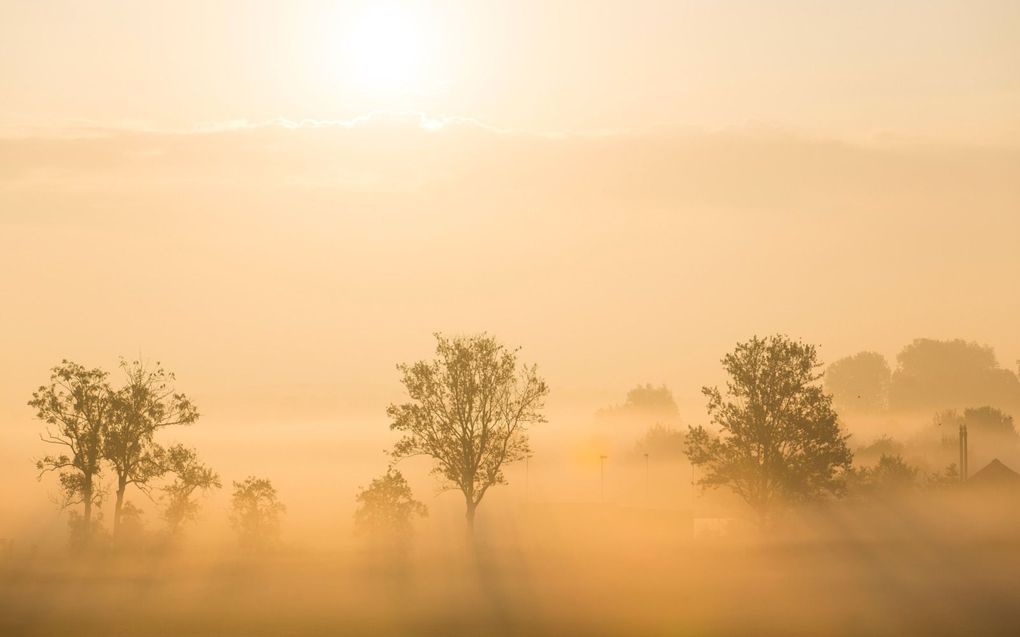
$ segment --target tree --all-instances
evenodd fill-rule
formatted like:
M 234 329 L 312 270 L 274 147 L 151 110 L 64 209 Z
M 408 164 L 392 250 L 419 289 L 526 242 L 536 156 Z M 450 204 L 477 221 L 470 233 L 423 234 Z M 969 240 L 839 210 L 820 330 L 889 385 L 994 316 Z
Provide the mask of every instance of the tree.
M 639 456 L 649 454 L 654 458 L 664 460 L 672 460 L 684 458 L 686 454 L 686 434 L 682 431 L 673 429 L 667 426 L 657 424 L 650 428 L 646 433 L 636 444 L 634 450 L 635 454 Z
M 162 489 L 165 501 L 164 518 L 168 524 L 171 535 L 177 535 L 182 525 L 194 519 L 198 510 L 198 502 L 191 497 L 197 491 L 205 491 L 222 486 L 218 475 L 211 469 L 200 462 L 195 450 L 181 445 L 174 445 L 161 454 L 161 465 L 166 472 L 174 476 L 174 480 Z
M 895 410 L 933 410 L 965 407 L 969 405 L 993 404 L 1009 409 L 1020 408 L 1020 381 L 1012 370 L 999 368 L 993 348 L 961 340 L 943 341 L 928 339 L 916 339 L 897 355 L 898 366 L 892 377 L 890 389 L 890 405 Z
M 852 470 L 848 475 L 849 490 L 853 495 L 867 497 L 884 496 L 901 494 L 916 487 L 919 469 L 909 464 L 899 455 L 893 455 L 883 454 L 874 467 L 862 467 Z
M 427 455 L 435 461 L 433 473 L 443 479 L 445 487 L 459 489 L 465 498 L 468 533 L 473 530 L 476 510 L 488 489 L 495 485 L 507 483 L 502 469 L 506 463 L 523 460 L 529 452 L 527 430 L 529 425 L 545 422 L 541 409 L 549 387 L 538 375 L 536 367 L 518 364 L 517 350 L 509 350 L 487 335 L 449 339 L 436 333 L 436 359 L 398 367 L 410 401 L 387 408 L 392 429 L 405 434 L 393 447 L 392 456 L 397 459 L 417 455 Z
M 428 510 L 424 504 L 414 499 L 411 489 L 401 472 L 391 467 L 384 475 L 373 480 L 369 486 L 359 491 L 356 497 L 357 507 L 354 517 L 356 531 L 360 534 L 370 536 L 381 543 L 402 547 L 411 534 L 413 518 L 427 516 Z
M 279 541 L 279 523 L 281 514 L 285 511 L 285 506 L 279 501 L 277 493 L 270 480 L 263 478 L 249 477 L 242 482 L 233 482 L 234 492 L 232 498 L 233 508 L 231 522 L 238 535 L 239 543 L 244 550 L 261 551 L 274 547 Z
M 878 461 L 883 456 L 900 456 L 905 450 L 904 444 L 896 440 L 887 435 L 882 435 L 869 444 L 858 447 L 854 453 L 855 459 L 859 462 L 867 462 L 873 460 Z
M 954 463 L 947 466 L 943 471 L 930 473 L 926 479 L 926 486 L 930 489 L 942 489 L 960 484 L 960 475 L 956 464 Z
M 984 406 L 977 408 L 965 408 L 962 413 L 953 409 L 944 410 L 936 414 L 933 429 L 940 429 L 947 445 L 955 452 L 957 448 L 957 430 L 959 426 L 966 425 L 968 433 L 968 446 L 972 462 L 978 467 L 995 458 L 1002 458 L 1015 462 L 1020 451 L 1020 435 L 1015 428 L 1013 417 L 994 407 Z
M 165 473 L 160 461 L 161 451 L 154 441 L 154 435 L 159 429 L 175 425 L 187 425 L 195 422 L 199 415 L 197 409 L 184 394 L 176 393 L 172 385 L 175 379 L 174 374 L 164 369 L 158 361 L 151 370 L 139 361 L 128 362 L 122 359 L 121 366 L 127 377 L 127 384 L 115 394 L 113 419 L 105 438 L 104 456 L 114 468 L 117 479 L 113 525 L 114 539 L 118 539 L 125 493 L 128 486 L 133 484 L 145 493 L 149 493 L 149 481 Z
M 674 424 L 679 421 L 679 411 L 671 391 L 664 385 L 657 387 L 650 384 L 639 385 L 628 392 L 624 403 L 600 410 L 596 415 L 598 419 L 616 423 L 635 423 L 643 425 Z
M 114 406 L 113 393 L 107 381 L 107 373 L 99 369 L 88 369 L 76 363 L 65 360 L 52 369 L 50 384 L 38 387 L 28 404 L 36 410 L 36 416 L 46 424 L 46 431 L 41 437 L 44 442 L 66 448 L 64 452 L 46 456 L 36 463 L 41 475 L 54 470 L 58 472 L 63 494 L 63 506 L 81 504 L 83 508 L 80 514 L 71 514 L 72 542 L 81 547 L 89 545 L 96 531 L 97 518 L 93 510 L 101 503 L 102 494 L 98 481 L 101 474 L 104 445 Z
M 994 407 L 985 406 L 978 408 L 966 408 L 963 413 L 962 422 L 967 425 L 969 433 L 974 433 L 991 438 L 996 438 L 1003 441 L 1017 438 L 1018 433 L 1014 425 L 1013 417 Z
M 886 490 L 903 490 L 915 486 L 919 468 L 909 465 L 900 455 L 883 455 L 872 472 L 871 476 L 873 484 L 878 488 Z
M 852 356 L 841 359 L 829 366 L 824 377 L 825 388 L 833 395 L 834 406 L 846 413 L 877 414 L 887 409 L 891 372 L 890 368 L 883 355 L 873 352 L 860 352 Z
M 722 364 L 729 376 L 725 395 L 716 388 L 703 387 L 711 420 L 721 430 L 717 436 L 701 426 L 691 428 L 688 437 L 688 457 L 701 471 L 700 486 L 707 488 L 726 486 L 742 498 L 757 515 L 759 525 L 764 528 L 777 507 L 786 502 L 804 501 L 843 492 L 842 474 L 850 468 L 852 457 L 830 398 L 816 382 L 821 378 L 815 347 L 791 340 L 784 336 L 773 336 L 762 339 L 757 337 L 739 345 L 722 359 Z

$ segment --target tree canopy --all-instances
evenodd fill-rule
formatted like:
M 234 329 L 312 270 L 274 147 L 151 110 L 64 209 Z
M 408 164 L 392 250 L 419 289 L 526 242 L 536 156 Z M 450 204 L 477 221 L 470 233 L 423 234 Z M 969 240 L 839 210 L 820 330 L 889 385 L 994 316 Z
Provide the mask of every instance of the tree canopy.
M 832 394 L 835 407 L 845 413 L 877 414 L 888 408 L 889 390 L 892 373 L 885 357 L 878 353 L 865 351 L 836 361 L 827 368 L 824 378 L 825 387 Z
M 265 478 L 249 477 L 242 481 L 233 483 L 232 508 L 231 522 L 238 536 L 238 540 L 242 549 L 258 552 L 273 548 L 278 544 L 280 535 L 280 518 L 287 508 L 278 499 L 278 494 L 271 481 Z
M 363 535 L 368 535 L 385 542 L 393 541 L 401 543 L 411 535 L 413 518 L 427 516 L 428 510 L 426 506 L 414 498 L 410 486 L 400 471 L 391 467 L 381 476 L 373 480 L 369 486 L 359 491 L 356 497 L 357 507 L 354 516 L 356 531 Z
M 646 426 L 675 424 L 679 422 L 679 411 L 672 392 L 664 385 L 656 386 L 649 384 L 639 385 L 629 391 L 623 404 L 617 405 L 600 410 L 596 415 L 598 419 L 612 423 L 635 424 Z
M 205 491 L 222 486 L 218 475 L 211 469 L 201 463 L 195 450 L 178 444 L 170 447 L 162 454 L 161 465 L 166 472 L 174 477 L 173 481 L 162 488 L 165 504 L 164 517 L 172 534 L 177 534 L 184 523 L 194 520 L 198 511 L 198 503 L 192 496 L 197 491 Z
M 162 367 L 159 362 L 150 367 L 139 361 L 121 360 L 121 366 L 126 378 L 126 384 L 114 393 L 112 419 L 104 437 L 103 454 L 113 467 L 117 478 L 114 514 L 114 538 L 118 536 L 123 504 L 127 486 L 134 485 L 148 494 L 150 481 L 164 474 L 163 451 L 155 441 L 155 433 L 162 428 L 177 425 L 188 425 L 197 421 L 199 414 L 197 408 L 184 394 L 176 392 L 173 386 L 175 375 Z
M 476 509 L 489 488 L 506 482 L 504 468 L 506 464 L 524 459 L 529 452 L 528 426 L 545 421 L 542 411 L 549 386 L 537 375 L 537 368 L 519 363 L 516 350 L 508 349 L 488 335 L 448 338 L 436 333 L 436 358 L 398 367 L 409 401 L 388 407 L 392 429 L 403 434 L 391 453 L 395 459 L 418 455 L 429 456 L 434 462 L 433 473 L 442 479 L 444 487 L 461 491 L 465 499 L 468 527 L 473 528 Z
M 759 525 L 765 525 L 777 507 L 788 502 L 803 501 L 843 492 L 843 475 L 850 467 L 852 456 L 831 401 L 818 382 L 821 377 L 816 348 L 780 335 L 764 338 L 755 337 L 739 345 L 722 359 L 722 364 L 729 377 L 725 392 L 709 387 L 703 388 L 711 421 L 720 431 L 714 434 L 703 426 L 691 427 L 688 437 L 688 457 L 700 471 L 699 484 L 704 487 L 729 487 L 757 513 Z
M 948 408 L 962 408 L 975 405 L 995 405 L 1009 410 L 1020 408 L 1020 381 L 1012 370 L 999 367 L 993 348 L 962 340 L 942 341 L 930 339 L 917 339 L 902 350 L 897 358 L 898 366 L 892 377 L 890 388 L 890 404 L 893 409 L 912 411 L 931 411 Z
M 65 360 L 51 370 L 50 384 L 38 387 L 28 405 L 36 409 L 36 417 L 47 425 L 45 432 L 41 437 L 44 442 L 63 448 L 60 453 L 43 457 L 36 463 L 41 475 L 48 472 L 58 472 L 65 506 L 82 504 L 82 512 L 71 512 L 72 543 L 81 547 L 88 545 L 96 531 L 98 516 L 94 516 L 94 509 L 102 502 L 102 491 L 98 482 L 101 475 L 105 439 L 114 408 L 113 392 L 108 382 L 108 373 L 98 368 L 89 369 L 79 364 Z

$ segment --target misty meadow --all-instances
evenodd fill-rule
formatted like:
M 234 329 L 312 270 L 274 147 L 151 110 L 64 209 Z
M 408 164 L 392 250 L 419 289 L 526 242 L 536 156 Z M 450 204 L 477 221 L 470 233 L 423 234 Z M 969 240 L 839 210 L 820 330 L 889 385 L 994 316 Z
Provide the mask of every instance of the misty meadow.
M 1007 0 L 875 3 L 727 0 L 605 2 L 480 0 L 125 3 L 5 0 L 0 9 L 0 635 L 90 637 L 306 635 L 904 636 L 1020 634 L 1020 37 L 1020 4 Z

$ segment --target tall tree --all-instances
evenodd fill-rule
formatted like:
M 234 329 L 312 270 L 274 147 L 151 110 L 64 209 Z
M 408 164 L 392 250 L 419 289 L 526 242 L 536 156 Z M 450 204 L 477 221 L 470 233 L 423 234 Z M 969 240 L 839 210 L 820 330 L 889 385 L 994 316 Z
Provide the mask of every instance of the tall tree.
M 183 524 L 194 519 L 198 510 L 198 503 L 193 497 L 196 491 L 205 491 L 222 486 L 218 475 L 210 468 L 201 463 L 195 450 L 181 445 L 173 445 L 160 455 L 160 463 L 163 469 L 174 477 L 173 481 L 162 488 L 165 502 L 164 517 L 168 524 L 171 535 L 177 535 Z
M 114 406 L 113 393 L 107 381 L 107 373 L 98 368 L 88 369 L 76 363 L 65 360 L 52 369 L 49 385 L 39 386 L 28 405 L 36 409 L 36 416 L 46 424 L 46 431 L 41 437 L 44 442 L 65 448 L 58 455 L 48 455 L 36 462 L 41 475 L 51 471 L 58 472 L 64 498 L 64 505 L 82 504 L 83 508 L 81 515 L 72 518 L 72 538 L 85 547 L 90 543 L 94 532 L 94 509 L 102 499 L 98 481 L 101 473 L 104 444 Z
M 242 482 L 233 482 L 234 492 L 232 498 L 232 513 L 231 522 L 238 535 L 239 542 L 242 548 L 251 551 L 261 551 L 275 546 L 279 539 L 279 519 L 286 507 L 279 501 L 278 495 L 270 480 L 263 478 L 250 477 Z
M 410 401 L 388 407 L 392 429 L 404 434 L 394 447 L 392 455 L 396 458 L 425 454 L 434 460 L 433 473 L 443 479 L 444 487 L 460 490 L 464 496 L 468 529 L 473 530 L 476 511 L 488 488 L 507 482 L 503 472 L 504 464 L 524 459 L 529 452 L 527 431 L 530 424 L 545 422 L 542 411 L 549 387 L 537 374 L 537 367 L 519 364 L 516 350 L 509 350 L 487 334 L 450 339 L 436 333 L 436 359 L 398 366 Z
M 117 479 L 113 526 L 114 538 L 118 538 L 125 494 L 128 486 L 132 484 L 148 494 L 150 481 L 165 472 L 159 460 L 160 451 L 154 440 L 154 435 L 159 429 L 170 426 L 193 424 L 199 417 L 197 409 L 184 394 L 176 393 L 173 386 L 175 375 L 164 369 L 158 361 L 151 369 L 139 361 L 128 362 L 122 359 L 121 367 L 126 376 L 127 382 L 115 395 L 113 418 L 105 439 L 103 453 L 114 469 Z
M 842 474 L 850 468 L 852 457 L 831 400 L 818 384 L 820 377 L 816 348 L 780 335 L 739 343 L 733 352 L 723 357 L 722 364 L 729 377 L 725 395 L 717 388 L 703 387 L 711 420 L 721 431 L 717 436 L 701 426 L 689 429 L 687 454 L 692 463 L 701 469 L 699 484 L 705 487 L 728 486 L 753 509 L 762 528 L 767 525 L 777 507 L 786 502 L 804 501 L 843 490 Z

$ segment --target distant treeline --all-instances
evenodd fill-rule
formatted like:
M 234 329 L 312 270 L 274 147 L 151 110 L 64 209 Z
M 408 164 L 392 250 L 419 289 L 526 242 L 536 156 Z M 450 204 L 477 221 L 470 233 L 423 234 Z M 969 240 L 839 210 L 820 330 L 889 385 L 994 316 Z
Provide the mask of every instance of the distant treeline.
M 866 351 L 836 361 L 827 368 L 824 385 L 833 395 L 835 403 L 840 410 L 848 413 L 879 414 L 890 412 L 929 412 L 937 410 L 989 405 L 1010 411 L 1020 410 L 1020 380 L 1014 371 L 999 367 L 993 348 L 962 340 L 943 341 L 917 338 L 897 355 L 897 367 L 892 369 L 882 354 Z

